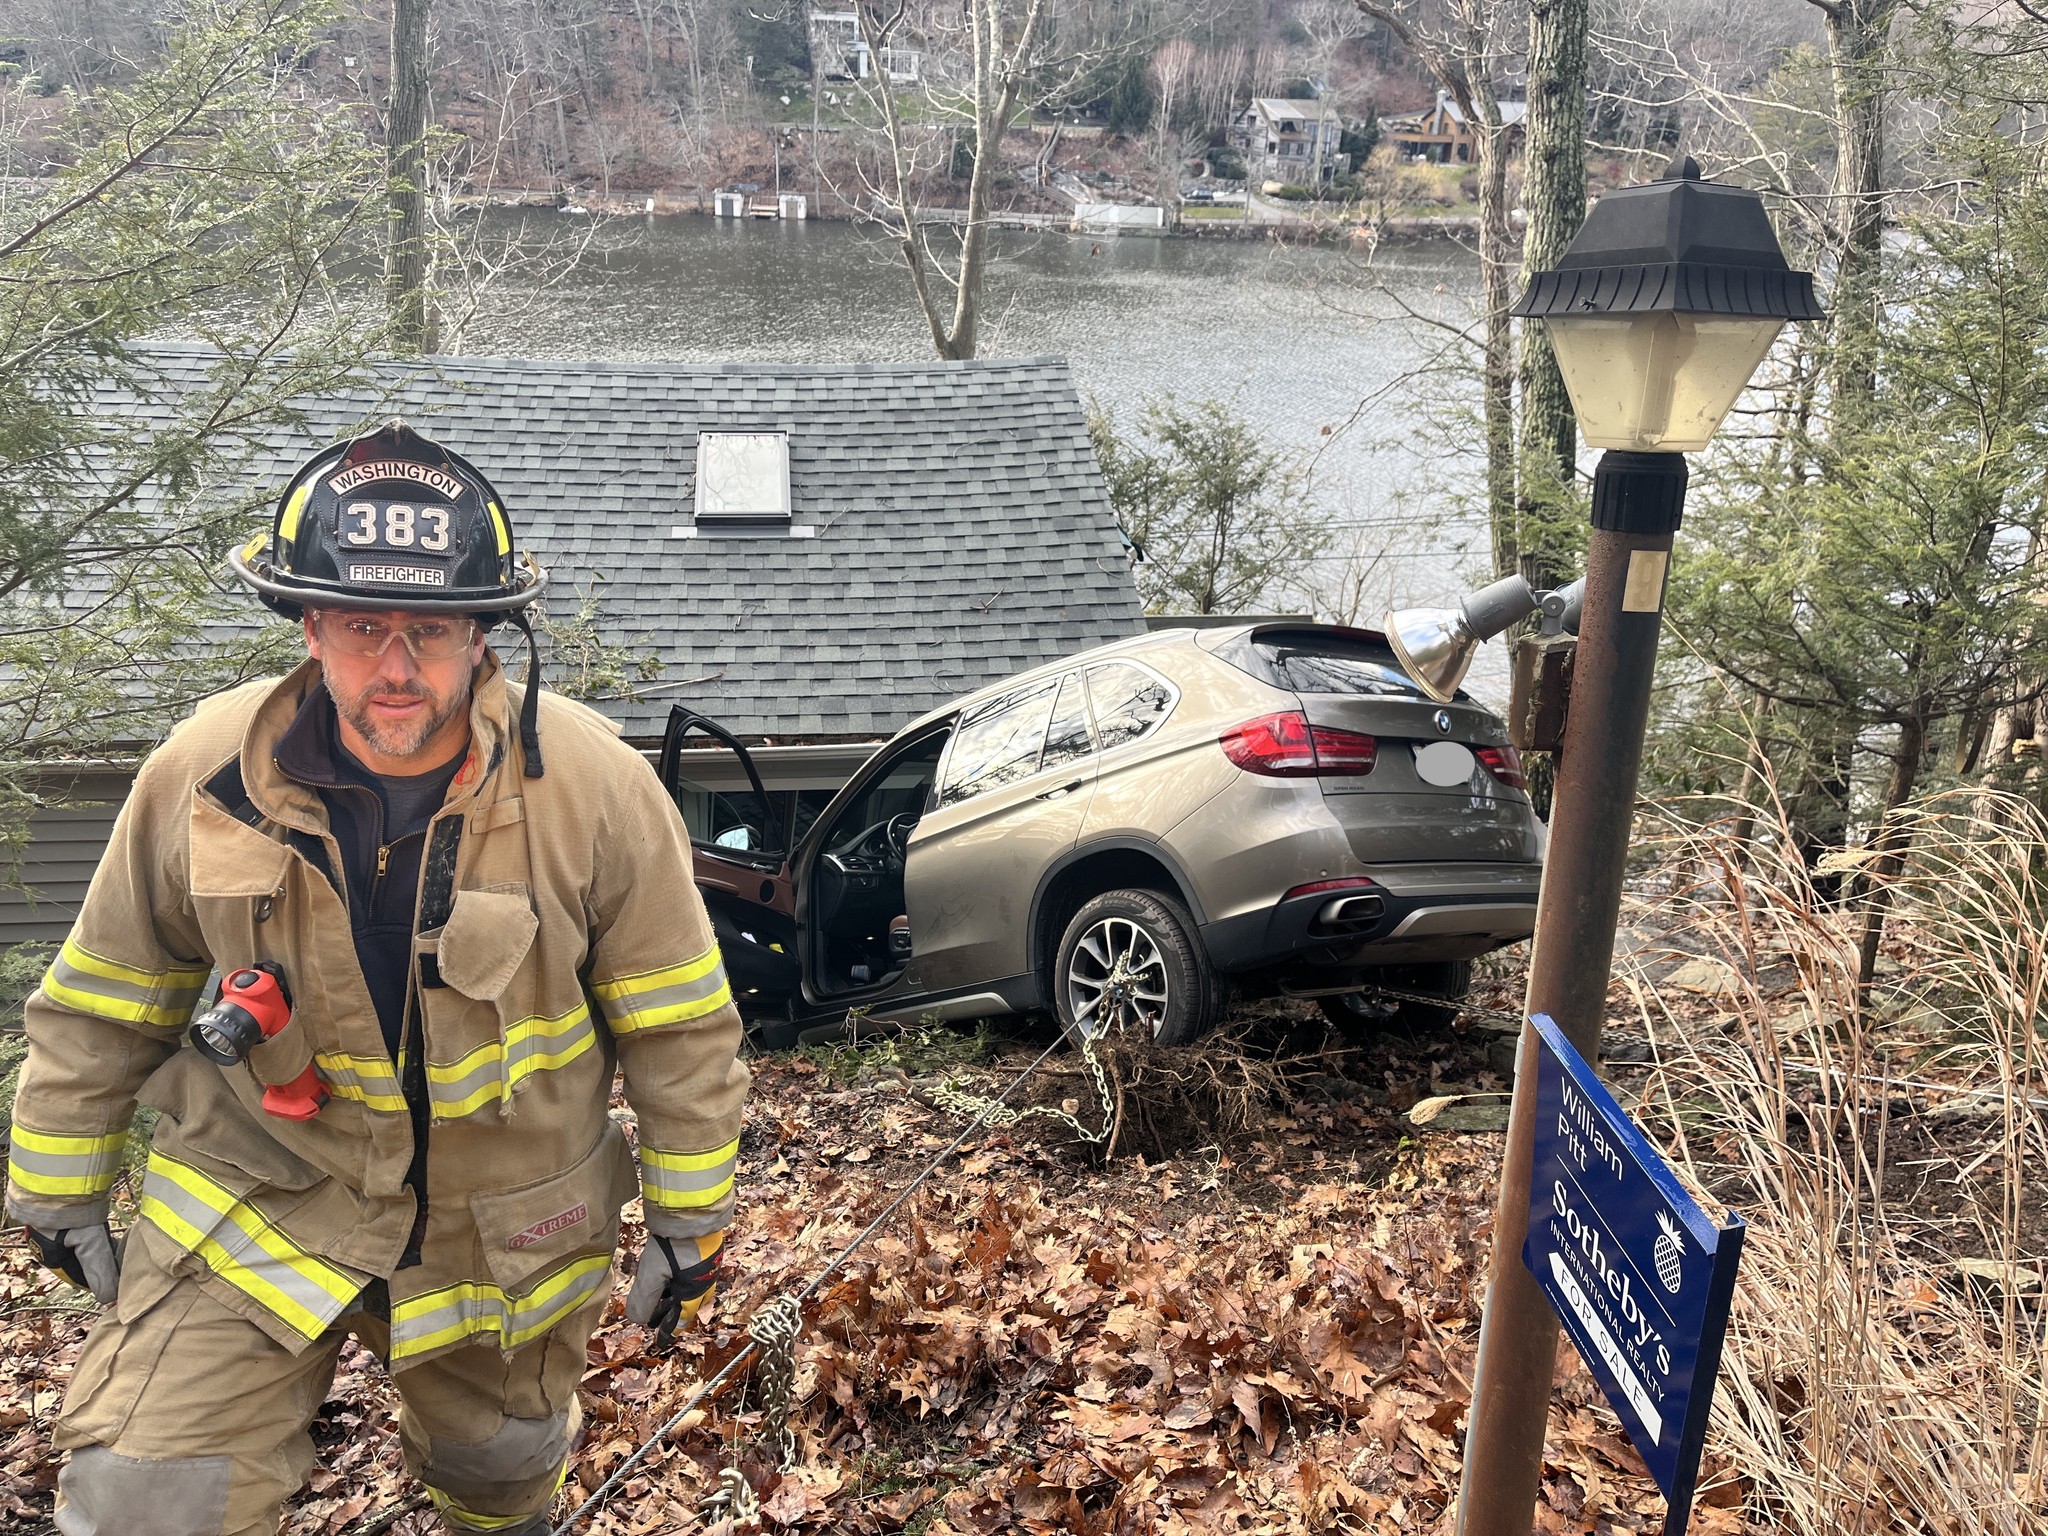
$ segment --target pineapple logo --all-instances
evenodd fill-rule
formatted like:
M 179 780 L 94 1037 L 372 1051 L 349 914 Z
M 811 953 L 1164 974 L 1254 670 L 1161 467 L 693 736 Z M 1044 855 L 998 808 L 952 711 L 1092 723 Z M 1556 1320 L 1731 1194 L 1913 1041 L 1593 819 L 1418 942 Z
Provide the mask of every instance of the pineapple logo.
M 1655 1217 L 1662 1234 L 1655 1241 L 1653 1254 L 1658 1277 L 1667 1291 L 1676 1294 L 1681 1286 L 1683 1274 L 1681 1261 L 1680 1230 L 1676 1222 L 1666 1212 L 1658 1212 Z

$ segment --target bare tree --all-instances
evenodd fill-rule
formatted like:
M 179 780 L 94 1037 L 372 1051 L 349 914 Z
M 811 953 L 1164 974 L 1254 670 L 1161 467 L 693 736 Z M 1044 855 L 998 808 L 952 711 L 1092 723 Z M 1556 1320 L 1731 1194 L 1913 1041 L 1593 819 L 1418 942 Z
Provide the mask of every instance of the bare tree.
M 1589 0 L 1531 0 L 1522 203 L 1526 213 L 1521 279 L 1525 285 L 1535 271 L 1555 267 L 1584 221 L 1586 210 L 1586 106 Z M 1576 419 L 1545 327 L 1529 324 L 1522 329 L 1520 365 L 1520 458 L 1517 491 L 1517 551 L 1523 574 L 1539 589 L 1558 586 L 1563 567 L 1547 525 L 1568 498 L 1563 492 L 1573 481 L 1577 456 Z
M 1155 90 L 1154 133 L 1158 168 L 1160 200 L 1172 216 L 1178 217 L 1182 166 L 1198 148 L 1204 135 L 1185 132 L 1181 120 L 1185 116 L 1189 91 L 1195 73 L 1197 50 L 1187 38 L 1173 38 L 1154 51 L 1149 67 Z
M 1831 304 L 1834 339 L 1830 382 L 1834 420 L 1843 426 L 1861 422 L 1875 396 L 1885 192 L 1885 120 L 1895 67 L 1887 42 L 1900 0 L 1809 0 L 1825 17 L 1835 98 L 1834 123 L 1837 152 L 1835 256 L 1836 272 Z
M 1510 227 L 1507 194 L 1509 132 L 1503 121 L 1494 84 L 1508 58 L 1504 37 L 1511 15 L 1519 21 L 1515 0 L 1356 0 L 1358 11 L 1383 23 L 1450 95 L 1474 133 L 1479 184 L 1479 251 L 1482 280 L 1482 420 L 1486 454 L 1486 497 L 1495 573 L 1504 575 L 1516 568 L 1515 354 L 1510 309 L 1517 258 Z
M 883 178 L 876 191 L 887 203 L 911 285 L 939 357 L 950 360 L 974 358 L 978 344 L 983 284 L 991 252 L 990 208 L 1001 143 L 1034 72 L 1046 0 L 965 0 L 956 33 L 927 17 L 924 41 L 959 45 L 962 72 L 959 79 L 927 78 L 926 97 L 940 118 L 956 126 L 945 140 L 906 125 L 887 62 L 910 35 L 910 0 L 860 0 L 855 8 L 861 36 L 874 63 L 876 82 L 869 94 L 880 112 L 885 143 Z M 915 195 L 920 178 L 942 151 L 949 160 L 962 132 L 966 133 L 970 167 L 966 208 L 958 222 L 945 225 L 947 236 L 935 239 L 932 225 L 920 216 Z
M 429 20 L 432 0 L 393 0 L 390 34 L 391 82 L 386 128 L 389 215 L 386 260 L 387 306 L 394 344 L 403 355 L 415 355 L 435 349 L 435 332 L 428 293 L 427 136 L 429 121 Z

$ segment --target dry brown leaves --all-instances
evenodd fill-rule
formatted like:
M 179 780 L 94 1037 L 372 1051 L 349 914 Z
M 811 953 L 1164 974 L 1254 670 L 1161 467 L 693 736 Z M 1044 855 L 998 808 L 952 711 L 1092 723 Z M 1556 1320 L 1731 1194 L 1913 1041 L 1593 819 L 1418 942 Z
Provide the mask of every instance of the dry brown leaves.
M 1399 1113 L 1437 1081 L 1443 1062 L 1370 1063 L 1390 1091 L 1275 1106 L 1260 1136 L 1157 1163 L 1126 1156 L 1101 1169 L 1026 1131 L 980 1137 L 810 1302 L 796 1360 L 797 1466 L 778 1476 L 755 1443 L 761 1407 L 743 1382 L 653 1453 L 587 1526 L 638 1536 L 691 1529 L 723 1466 L 738 1463 L 760 1496 L 766 1528 L 874 1533 L 1400 1532 L 1444 1529 L 1457 1481 L 1497 1163 L 1497 1138 L 1412 1134 Z M 760 1061 L 743 1144 L 743 1210 L 728 1248 L 731 1281 L 711 1321 L 661 1359 L 614 1305 L 592 1342 L 583 1393 L 586 1427 L 568 1493 L 580 1501 L 746 1340 L 743 1321 L 759 1303 L 802 1286 L 958 1127 L 890 1080 L 832 1090 L 809 1061 Z M 11 1244 L 0 1288 L 6 1343 L 0 1404 L 0 1530 L 43 1529 L 55 1478 L 47 1428 L 88 1315 L 44 1310 L 50 1291 Z M 350 1531 L 417 1493 L 398 1464 L 392 1391 L 377 1364 L 352 1347 L 314 1429 L 321 1465 L 285 1522 L 291 1536 Z M 1567 1349 L 1554 1402 L 1538 1530 L 1586 1533 L 1653 1529 L 1662 1502 Z M 1710 1454 L 1696 1530 L 1736 1531 L 1740 1488 Z M 433 1528 L 419 1512 L 389 1525 L 398 1536 Z

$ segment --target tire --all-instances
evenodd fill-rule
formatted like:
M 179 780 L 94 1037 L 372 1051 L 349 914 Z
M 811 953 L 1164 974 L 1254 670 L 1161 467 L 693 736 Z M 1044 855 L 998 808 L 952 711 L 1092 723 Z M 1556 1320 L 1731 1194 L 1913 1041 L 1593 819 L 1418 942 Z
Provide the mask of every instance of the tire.
M 1393 1003 L 1363 992 L 1319 998 L 1318 1003 L 1325 1018 L 1340 1030 L 1355 1034 L 1371 1033 L 1395 1021 L 1414 1030 L 1436 1030 L 1448 1027 L 1458 1015 L 1458 1005 L 1470 994 L 1474 965 L 1469 959 L 1377 968 L 1359 978 L 1366 984 L 1378 983 L 1398 990 L 1431 994 L 1446 999 L 1444 1006 L 1407 1002 Z
M 1190 914 L 1176 898 L 1147 890 L 1125 889 L 1107 892 L 1088 901 L 1069 920 L 1056 955 L 1051 989 L 1059 1022 L 1069 1034 L 1100 1038 L 1106 1033 L 1147 1038 L 1158 1046 L 1189 1045 L 1221 1019 L 1229 992 L 1202 952 Z

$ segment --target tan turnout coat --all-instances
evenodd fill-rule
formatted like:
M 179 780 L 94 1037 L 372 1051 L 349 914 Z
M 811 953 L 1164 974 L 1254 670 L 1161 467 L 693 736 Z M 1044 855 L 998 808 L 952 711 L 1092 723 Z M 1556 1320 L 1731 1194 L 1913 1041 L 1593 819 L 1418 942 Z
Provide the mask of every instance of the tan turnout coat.
M 75 927 L 25 1011 L 30 1044 L 15 1107 L 7 1196 L 16 1216 L 105 1200 L 137 1100 L 160 1111 L 132 1237 L 295 1350 L 327 1330 L 374 1277 L 388 1281 L 394 1369 L 472 1341 L 511 1350 L 539 1336 L 606 1288 L 623 1205 L 635 1191 L 634 1158 L 607 1107 L 618 1068 L 639 1123 L 639 1189 L 677 1235 L 712 1233 L 727 1225 L 746 1069 L 734 1059 L 741 1029 L 692 869 L 687 833 L 648 765 L 592 710 L 547 694 L 540 705 L 545 777 L 524 778 L 514 727 L 520 695 L 488 656 L 474 687 L 471 749 L 427 835 L 421 890 L 452 860 L 452 904 L 419 926 L 414 1040 L 423 1040 L 431 1114 L 422 1263 L 396 1269 L 416 1221 L 406 1177 L 414 1146 L 398 1063 L 387 1052 L 334 878 L 341 864 L 318 794 L 280 771 L 271 752 L 320 676 L 315 663 L 212 699 L 143 765 Z M 220 1068 L 184 1037 L 207 977 L 265 959 L 281 964 L 295 1003 L 291 1025 L 241 1066 Z M 295 1124 L 262 1111 L 263 1082 L 290 1082 L 310 1059 L 333 1094 L 316 1118 Z

